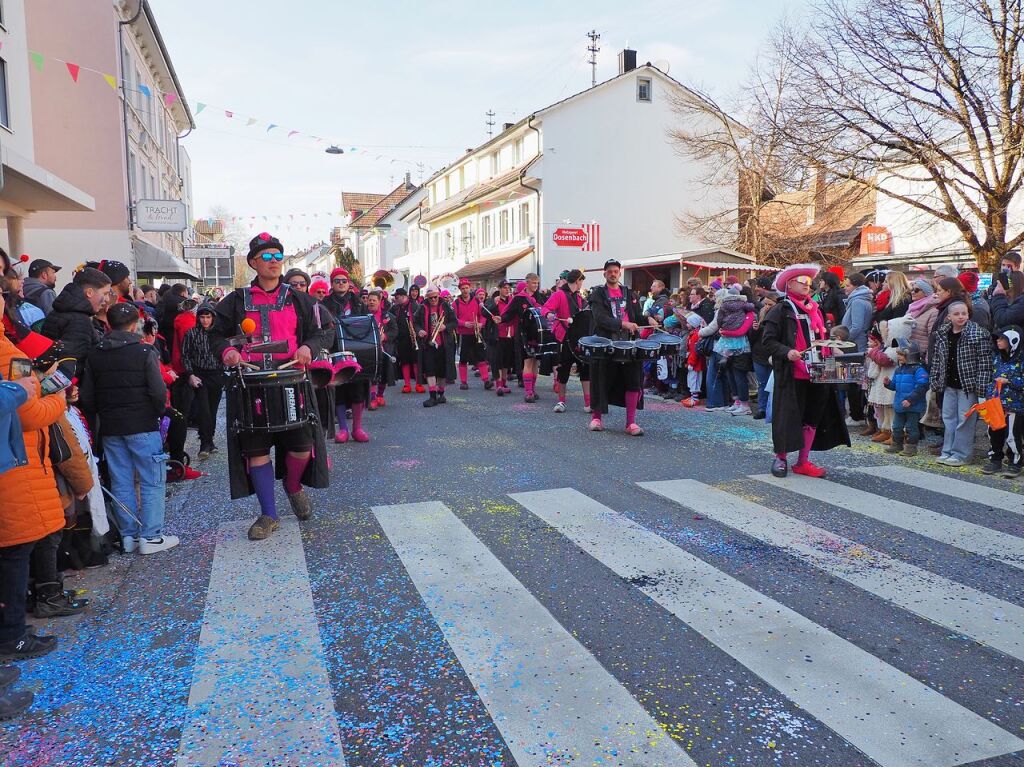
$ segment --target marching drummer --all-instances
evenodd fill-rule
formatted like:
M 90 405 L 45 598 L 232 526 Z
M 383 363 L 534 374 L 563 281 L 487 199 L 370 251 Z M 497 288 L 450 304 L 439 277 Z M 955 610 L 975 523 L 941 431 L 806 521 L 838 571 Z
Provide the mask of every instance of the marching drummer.
M 363 427 L 363 416 L 371 395 L 371 385 L 369 380 L 364 377 L 335 387 L 337 429 L 334 436 L 335 443 L 345 443 L 349 441 L 350 433 L 354 442 L 364 443 L 369 441 L 369 436 Z M 338 266 L 330 273 L 331 292 L 323 301 L 324 307 L 339 321 L 346 317 L 365 315 L 366 309 L 358 290 L 353 289 L 353 282 L 348 271 Z M 352 425 L 351 433 L 348 428 L 347 412 L 351 411 Z
M 535 295 L 539 287 L 540 281 L 537 275 L 532 273 L 527 275 L 526 280 L 518 282 L 515 293 L 503 309 L 501 316 L 501 323 L 511 323 L 517 331 L 521 328 L 521 320 L 524 311 L 530 307 L 539 308 Z M 536 392 L 536 383 L 538 368 L 538 358 L 526 356 L 523 340 L 520 333 L 515 332 L 516 352 L 516 362 L 522 361 L 521 379 L 526 391 L 524 399 L 528 403 L 536 402 L 539 398 Z
M 588 315 L 585 323 L 589 326 L 583 329 L 583 333 L 570 333 L 570 328 L 577 319 L 583 324 L 583 319 L 578 317 L 585 305 L 581 293 L 585 275 L 580 269 L 574 269 L 565 273 L 565 280 L 560 279 L 561 286 L 554 291 L 542 310 L 552 323 L 552 330 L 560 345 L 560 354 L 556 371 L 559 400 L 554 407 L 554 412 L 564 413 L 569 376 L 573 363 L 577 364 L 584 397 L 585 412 L 590 412 L 591 399 L 590 368 L 576 357 L 571 346 L 571 337 L 577 338 L 590 332 Z
M 210 336 L 211 349 L 227 367 L 237 367 L 243 362 L 256 364 L 267 370 L 290 360 L 302 368 L 324 349 L 329 349 L 333 340 L 333 323 L 308 294 L 294 289 L 282 280 L 283 246 L 277 238 L 265 232 L 250 240 L 247 262 L 257 275 L 248 287 L 235 289 L 216 305 L 216 326 Z M 229 430 L 228 449 L 231 494 L 233 499 L 256 495 L 260 505 L 260 515 L 247 533 L 250 540 L 264 540 L 279 527 L 275 496 L 275 468 L 269 455 L 274 448 L 278 458 L 276 476 L 281 477 L 292 510 L 301 521 L 312 515 L 312 504 L 302 486 L 321 488 L 329 486 L 326 449 L 312 451 L 315 444 L 324 444 L 319 424 L 306 422 L 297 428 L 276 432 Z M 251 354 L 231 344 L 240 333 L 255 343 L 282 341 L 287 343 L 287 352 Z
M 620 284 L 621 264 L 614 258 L 603 263 L 605 284 L 592 289 L 587 297 L 593 310 L 594 334 L 613 340 L 628 340 L 635 337 L 642 325 L 657 325 L 656 319 L 644 315 L 639 295 L 629 287 Z M 590 431 L 603 431 L 602 415 L 608 412 L 609 404 L 626 408 L 626 433 L 632 436 L 643 436 L 643 430 L 636 422 L 636 412 L 642 405 L 643 361 L 613 362 L 601 360 L 592 364 L 592 419 L 589 426 Z
M 485 322 L 482 302 L 471 293 L 471 282 L 463 277 L 459 282 L 460 295 L 456 297 L 452 305 L 456 317 L 457 325 L 456 332 L 458 341 L 459 357 L 458 370 L 461 390 L 468 390 L 468 373 L 470 365 L 479 367 L 481 377 L 485 389 L 490 390 L 494 384 L 490 381 L 489 368 L 486 358 L 482 332 Z

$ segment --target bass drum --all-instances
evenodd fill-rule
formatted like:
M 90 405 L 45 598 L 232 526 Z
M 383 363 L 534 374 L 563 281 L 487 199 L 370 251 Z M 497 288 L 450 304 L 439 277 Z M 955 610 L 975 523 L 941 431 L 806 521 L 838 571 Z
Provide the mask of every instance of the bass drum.
M 525 309 L 520 319 L 520 328 L 522 335 L 525 356 L 532 358 L 556 357 L 559 353 L 560 346 L 548 322 L 539 308 L 530 306 Z
M 343 353 L 347 352 L 354 355 L 360 369 L 350 380 L 355 381 L 369 380 L 376 381 L 382 366 L 382 354 L 380 330 L 374 317 L 366 315 L 357 315 L 335 319 L 337 330 L 337 351 Z
M 581 339 L 591 335 L 593 326 L 591 308 L 587 307 L 578 312 L 573 318 L 572 323 L 568 325 L 564 341 L 578 362 L 585 362 L 580 347 L 580 343 Z

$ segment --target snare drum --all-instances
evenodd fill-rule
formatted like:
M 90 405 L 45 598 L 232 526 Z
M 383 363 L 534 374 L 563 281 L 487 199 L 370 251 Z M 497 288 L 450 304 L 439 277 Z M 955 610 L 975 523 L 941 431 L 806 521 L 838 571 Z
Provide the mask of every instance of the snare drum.
M 287 369 L 264 371 L 226 371 L 226 386 L 233 418 L 233 427 L 239 430 L 269 433 L 287 431 L 304 426 L 315 418 L 316 402 L 310 382 L 303 370 Z
M 610 357 L 613 342 L 609 339 L 601 336 L 586 336 L 579 339 L 577 347 L 579 357 L 588 362 L 594 360 L 606 359 Z
M 617 340 L 612 342 L 609 357 L 612 361 L 623 363 L 633 362 L 635 358 L 636 349 L 634 340 Z
M 660 344 L 659 356 L 666 357 L 670 357 L 678 355 L 681 351 L 683 343 L 682 338 L 665 332 L 658 332 L 651 335 L 648 340 L 655 341 Z
M 560 351 L 560 345 L 553 333 L 548 322 L 539 308 L 530 306 L 525 309 L 520 319 L 520 329 L 522 334 L 525 356 L 532 358 L 540 358 L 557 356 Z
M 640 339 L 634 342 L 634 360 L 653 360 L 658 359 L 661 354 L 661 344 L 652 338 Z
M 318 389 L 333 386 L 343 385 L 349 382 L 361 371 L 361 367 L 354 352 L 335 352 L 322 359 L 315 360 L 310 364 L 308 372 L 310 380 L 314 387 Z

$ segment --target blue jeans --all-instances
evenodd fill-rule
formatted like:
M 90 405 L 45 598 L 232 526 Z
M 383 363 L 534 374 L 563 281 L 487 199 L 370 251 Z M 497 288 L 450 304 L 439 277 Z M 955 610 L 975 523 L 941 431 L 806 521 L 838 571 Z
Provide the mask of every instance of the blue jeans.
M 715 407 L 723 407 L 725 403 L 724 378 L 724 372 L 721 368 L 721 358 L 717 353 L 713 353 L 707 358 L 706 375 L 706 407 L 710 408 Z
M 164 451 L 160 431 L 121 436 L 104 436 L 103 448 L 109 471 L 113 495 L 128 509 L 130 515 L 114 503 L 114 514 L 122 536 L 137 538 L 159 538 L 162 533 L 165 511 L 166 462 L 168 456 Z M 134 482 L 137 473 L 140 480 L 141 512 L 137 501 Z
M 759 363 L 755 361 L 753 364 L 756 377 L 758 381 L 757 402 L 757 408 L 758 412 L 766 412 L 768 403 L 769 395 L 765 390 L 769 377 L 772 371 L 772 365 Z
M 942 403 L 942 418 L 945 430 L 941 456 L 957 458 L 964 461 L 969 461 L 973 454 L 976 426 L 978 418 L 976 413 L 966 418 L 966 412 L 978 402 L 978 397 L 963 390 L 945 387 Z
M 904 430 L 905 432 L 905 441 L 912 445 L 916 445 L 919 440 L 919 425 L 920 419 L 923 413 L 915 411 L 907 411 L 901 412 L 895 411 L 893 416 L 892 431 L 894 441 L 900 442 L 904 442 Z
M 735 400 L 745 403 L 749 402 L 749 381 L 747 371 L 738 369 L 735 360 L 729 360 L 725 363 L 731 390 Z

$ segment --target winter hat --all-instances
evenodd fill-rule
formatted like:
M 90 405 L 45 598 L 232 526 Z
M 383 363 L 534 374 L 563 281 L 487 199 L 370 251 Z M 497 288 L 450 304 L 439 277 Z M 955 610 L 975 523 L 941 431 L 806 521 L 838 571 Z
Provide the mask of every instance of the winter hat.
M 975 272 L 966 271 L 958 275 L 957 278 L 961 283 L 968 294 L 972 294 L 977 291 L 979 282 L 979 275 Z
M 999 330 L 996 335 L 996 338 L 1005 338 L 1009 345 L 1008 358 L 1012 359 L 1021 354 L 1022 348 L 1021 340 L 1024 340 L 1024 331 L 1019 327 L 1015 325 L 1010 325 Z
M 517 282 L 515 289 L 516 294 L 524 293 L 527 289 L 527 283 L 522 280 Z
M 284 252 L 284 248 L 280 241 L 274 236 L 266 232 L 262 232 L 252 239 L 249 244 L 249 250 L 246 259 L 247 263 L 252 261 L 255 256 L 261 251 L 274 248 Z
M 400 287 L 395 290 L 393 294 L 394 297 L 405 296 L 409 295 L 405 288 Z
M 919 278 L 912 281 L 911 286 L 922 291 L 927 296 L 933 295 L 934 291 L 930 283 L 924 279 Z
M 99 262 L 98 269 L 109 277 L 113 286 L 118 284 L 131 275 L 128 267 L 121 262 L 113 260 L 104 260 Z
M 740 282 L 739 278 L 735 275 L 730 274 L 725 277 L 725 286 L 731 286 L 735 284 L 739 284 Z
M 734 295 L 738 295 L 742 293 L 742 286 L 738 282 L 734 282 L 729 286 L 728 290 L 730 294 Z
M 693 313 L 687 316 L 687 322 L 690 327 L 694 329 L 700 328 L 703 324 L 703 320 L 700 316 L 695 313 Z
M 723 286 L 722 281 L 717 278 L 712 281 L 709 287 L 713 290 L 716 291 L 720 290 Z
M 336 267 L 331 271 L 330 278 L 332 282 L 337 277 L 342 277 L 350 279 L 350 275 L 348 271 L 341 267 Z
M 458 284 L 459 290 L 463 287 L 471 287 L 471 281 L 467 278 L 464 277 L 459 280 Z

